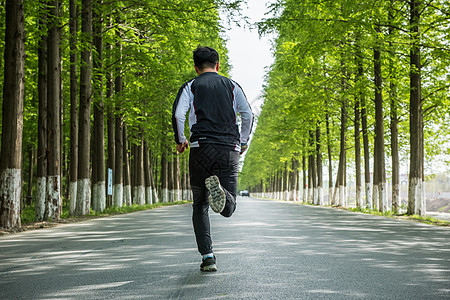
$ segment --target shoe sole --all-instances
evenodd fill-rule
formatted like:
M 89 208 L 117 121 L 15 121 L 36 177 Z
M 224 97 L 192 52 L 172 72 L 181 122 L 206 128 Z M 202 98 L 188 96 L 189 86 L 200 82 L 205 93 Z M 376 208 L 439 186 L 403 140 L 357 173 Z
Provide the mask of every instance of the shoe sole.
M 217 176 L 214 175 L 209 177 L 205 180 L 205 184 L 210 194 L 208 198 L 209 204 L 211 208 L 214 212 L 218 213 L 222 212 L 225 206 L 226 200 L 225 192 L 223 190 L 220 185 L 220 182 Z
M 217 269 L 216 264 L 211 264 L 213 265 L 204 266 L 206 267 L 201 268 L 201 271 L 206 272 L 213 272 L 217 271 Z

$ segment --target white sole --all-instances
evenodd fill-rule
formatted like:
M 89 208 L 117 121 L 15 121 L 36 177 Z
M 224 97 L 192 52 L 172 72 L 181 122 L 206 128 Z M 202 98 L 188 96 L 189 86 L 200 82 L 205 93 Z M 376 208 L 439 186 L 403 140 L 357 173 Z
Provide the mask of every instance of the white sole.
M 209 177 L 205 180 L 205 184 L 210 194 L 208 198 L 209 204 L 211 208 L 214 212 L 218 213 L 222 212 L 225 206 L 226 201 L 226 197 L 225 193 L 221 187 L 220 182 L 217 176 L 215 175 L 214 175 Z
M 217 271 L 217 268 L 215 264 L 211 265 L 209 265 L 205 267 L 201 268 L 201 271 L 206 272 L 213 272 Z

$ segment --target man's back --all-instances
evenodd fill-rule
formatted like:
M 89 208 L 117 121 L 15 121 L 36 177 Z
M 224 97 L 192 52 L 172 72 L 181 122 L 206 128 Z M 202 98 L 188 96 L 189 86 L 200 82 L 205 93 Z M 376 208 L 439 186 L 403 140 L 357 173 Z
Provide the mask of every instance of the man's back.
M 221 144 L 234 147 L 239 144 L 239 131 L 236 122 L 236 114 L 233 101 L 234 101 L 233 91 L 235 86 L 231 80 L 216 73 L 212 72 L 208 72 L 200 75 L 192 82 L 191 89 L 193 96 L 193 106 L 196 119 L 196 123 L 192 125 L 191 130 L 192 134 L 191 139 L 191 143 L 197 141 L 200 143 L 208 143 Z

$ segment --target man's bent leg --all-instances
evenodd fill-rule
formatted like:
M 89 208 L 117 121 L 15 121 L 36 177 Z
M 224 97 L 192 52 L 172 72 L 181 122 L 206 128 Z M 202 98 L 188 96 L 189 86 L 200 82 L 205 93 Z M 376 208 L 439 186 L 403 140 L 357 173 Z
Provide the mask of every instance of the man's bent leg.
M 236 208 L 236 199 L 238 180 L 239 154 L 238 152 L 234 151 L 229 151 L 229 155 L 226 155 L 227 159 L 225 161 L 221 161 L 221 169 L 218 176 L 221 184 L 223 188 L 226 195 L 226 202 L 225 207 L 221 213 L 222 216 L 227 217 L 231 217 L 234 212 Z

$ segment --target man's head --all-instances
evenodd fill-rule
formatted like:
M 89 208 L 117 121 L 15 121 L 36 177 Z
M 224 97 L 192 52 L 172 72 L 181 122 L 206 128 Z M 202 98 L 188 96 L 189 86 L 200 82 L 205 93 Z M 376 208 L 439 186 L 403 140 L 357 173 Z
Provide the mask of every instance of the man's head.
M 214 49 L 209 47 L 201 47 L 199 46 L 193 53 L 193 58 L 196 69 L 201 72 L 205 70 L 206 69 L 216 69 L 216 67 L 218 67 L 219 60 L 219 56 L 218 52 Z

